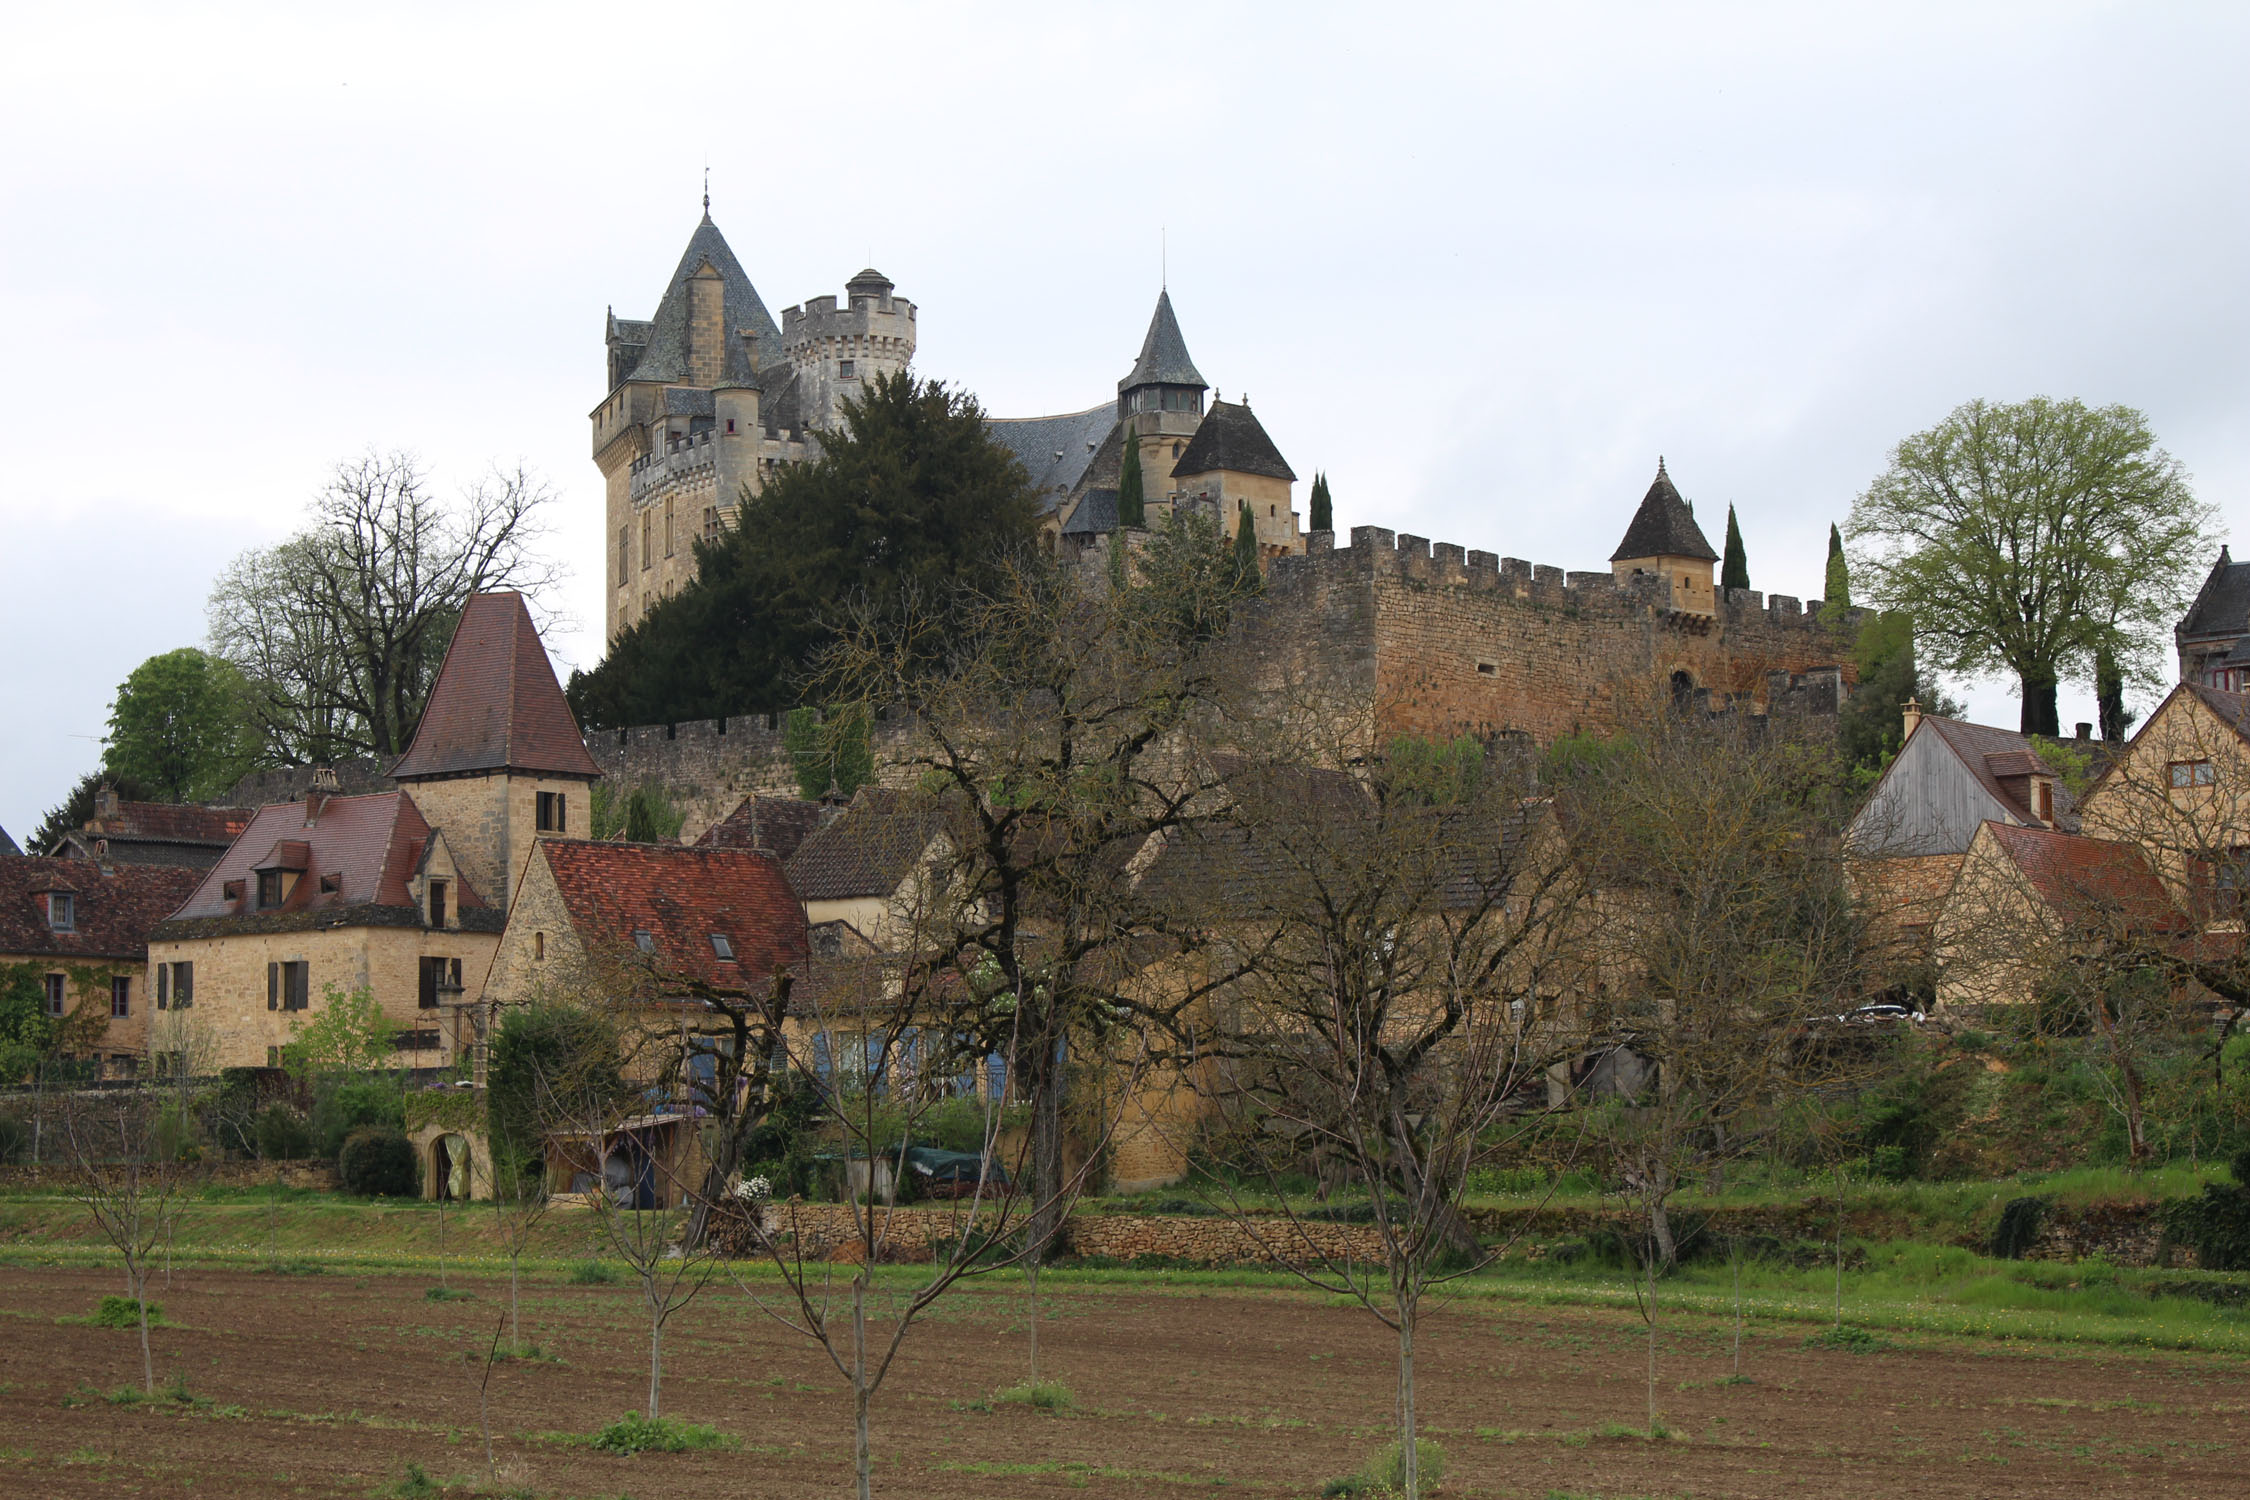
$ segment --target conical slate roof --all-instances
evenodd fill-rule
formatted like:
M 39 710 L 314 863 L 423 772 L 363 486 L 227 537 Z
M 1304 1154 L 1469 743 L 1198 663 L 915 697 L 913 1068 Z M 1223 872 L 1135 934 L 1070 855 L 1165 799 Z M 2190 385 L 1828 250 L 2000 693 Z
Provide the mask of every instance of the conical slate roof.
M 1137 361 L 1130 374 L 1117 384 L 1120 392 L 1151 384 L 1183 385 L 1205 388 L 1208 384 L 1195 368 L 1186 348 L 1166 290 L 1160 292 L 1159 300 Z
M 1701 531 L 1689 507 L 1670 480 L 1660 458 L 1658 472 L 1611 561 L 1663 556 L 1717 561 L 1719 557 Z
M 688 372 L 688 282 L 707 260 L 723 282 L 723 309 L 726 352 L 725 380 L 750 384 L 754 374 L 739 334 L 746 329 L 756 333 L 761 358 L 769 363 L 781 356 L 780 330 L 708 212 L 695 231 L 663 295 L 650 326 L 644 354 L 626 380 L 680 382 Z
M 389 774 L 400 781 L 503 770 L 592 779 L 601 775 L 586 747 L 521 595 L 512 592 L 473 595 L 465 608 L 411 743 Z
M 1248 405 L 1214 401 L 1172 471 L 1177 478 L 1220 470 L 1256 474 L 1294 482 L 1296 477 Z

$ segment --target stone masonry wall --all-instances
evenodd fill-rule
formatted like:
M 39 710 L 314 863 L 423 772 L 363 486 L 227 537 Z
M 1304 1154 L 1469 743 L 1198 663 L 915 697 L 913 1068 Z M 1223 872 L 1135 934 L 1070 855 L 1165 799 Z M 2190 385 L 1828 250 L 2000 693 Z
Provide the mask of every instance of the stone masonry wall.
M 1068 1253 L 1128 1260 L 1150 1255 L 1203 1265 L 1269 1265 L 1284 1256 L 1301 1261 L 1314 1252 L 1341 1259 L 1380 1259 L 1383 1250 L 1375 1230 L 1368 1226 L 1316 1223 L 1292 1224 L 1284 1219 L 1237 1221 L 1228 1218 L 1121 1214 L 1074 1214 L 1068 1222 Z M 787 1203 L 766 1209 L 767 1232 L 797 1234 L 809 1257 L 856 1260 L 862 1255 L 853 1207 L 842 1204 Z M 930 1259 L 932 1243 L 956 1237 L 971 1223 L 966 1203 L 957 1208 L 940 1205 L 893 1208 L 879 1215 L 877 1256 L 885 1260 L 917 1261 Z M 1026 1216 L 1019 1212 L 1009 1215 L 1010 1228 L 1020 1228 Z

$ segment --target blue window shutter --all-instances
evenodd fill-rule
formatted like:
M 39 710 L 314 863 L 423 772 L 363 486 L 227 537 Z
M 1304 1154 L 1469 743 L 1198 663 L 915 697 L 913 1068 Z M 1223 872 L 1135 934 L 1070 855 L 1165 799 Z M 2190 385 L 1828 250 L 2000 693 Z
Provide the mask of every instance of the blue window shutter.
M 816 1077 L 824 1084 L 830 1080 L 832 1070 L 829 1033 L 823 1031 L 816 1034 L 814 1040 L 814 1060 Z
M 996 1051 L 989 1055 L 986 1061 L 989 1097 L 995 1104 L 1004 1100 L 1007 1086 L 1007 1064 L 1003 1055 Z

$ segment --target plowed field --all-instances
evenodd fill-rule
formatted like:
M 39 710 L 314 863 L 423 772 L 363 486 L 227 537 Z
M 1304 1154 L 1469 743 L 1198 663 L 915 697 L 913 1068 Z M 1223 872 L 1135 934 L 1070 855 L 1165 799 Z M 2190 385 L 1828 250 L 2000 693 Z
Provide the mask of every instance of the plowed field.
M 1730 1383 L 1727 1329 L 1685 1319 L 1660 1341 L 1659 1404 L 1671 1441 L 1603 1434 L 1645 1420 L 1645 1346 L 1639 1321 L 1625 1315 L 1476 1301 L 1435 1314 L 1422 1342 L 1422 1418 L 1449 1453 L 1443 1495 L 1729 1496 L 2245 1496 L 2250 1367 L 2225 1357 L 1923 1342 L 1868 1355 L 1807 1349 L 1802 1325 L 1753 1331 L 1744 1348 L 1745 1383 Z M 140 1375 L 135 1334 L 71 1322 L 119 1286 L 114 1273 L 0 1267 L 0 1495 L 365 1496 L 397 1480 L 409 1461 L 464 1485 L 484 1471 L 471 1346 L 481 1351 L 506 1300 L 505 1282 L 458 1279 L 473 1300 L 426 1301 L 427 1276 L 182 1271 L 153 1293 L 173 1325 L 155 1333 L 158 1376 L 181 1374 L 204 1407 L 154 1410 L 113 1404 L 101 1394 Z M 1042 1365 L 1076 1392 L 1074 1409 L 1052 1414 L 986 1399 L 1024 1374 L 1022 1293 L 994 1285 L 959 1293 L 916 1329 L 874 1412 L 878 1493 L 898 1496 L 1175 1495 L 1201 1490 L 1312 1497 L 1382 1440 L 1395 1382 L 1387 1336 L 1366 1314 L 1298 1294 L 1254 1290 L 1076 1289 L 1049 1295 Z M 490 1418 L 507 1481 L 547 1496 L 789 1497 L 849 1494 L 850 1405 L 824 1356 L 722 1286 L 679 1317 L 667 1337 L 664 1410 L 738 1437 L 740 1450 L 614 1457 L 534 1436 L 596 1429 L 645 1400 L 648 1342 L 632 1286 L 569 1287 L 548 1279 L 525 1288 L 525 1332 L 561 1358 L 494 1368 Z

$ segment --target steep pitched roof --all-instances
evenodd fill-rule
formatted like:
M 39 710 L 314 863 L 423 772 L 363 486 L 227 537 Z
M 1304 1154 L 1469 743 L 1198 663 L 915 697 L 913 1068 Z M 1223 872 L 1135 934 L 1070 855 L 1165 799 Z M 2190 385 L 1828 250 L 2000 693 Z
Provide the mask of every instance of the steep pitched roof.
M 827 820 L 830 810 L 817 802 L 753 795 L 744 799 L 728 817 L 712 825 L 695 841 L 699 847 L 761 849 L 786 862 L 805 840 Z
M 1292 482 L 1297 478 L 1247 404 L 1214 401 L 1173 470 L 1176 477 L 1224 470 L 1272 477 Z
M 784 965 L 802 965 L 809 952 L 804 912 L 779 862 L 769 854 L 734 848 L 547 839 L 536 846 L 552 875 L 576 934 L 590 948 L 623 952 L 636 946 L 639 933 L 648 934 L 648 953 L 668 973 L 725 988 L 755 981 Z M 724 937 L 733 956 L 721 957 L 712 936 Z
M 2145 929 L 2166 930 L 2187 925 L 2187 919 L 2170 901 L 2148 858 L 2138 847 L 2040 828 L 2017 827 L 1990 820 L 1982 826 L 1989 831 L 1997 848 L 2047 903 L 2074 920 L 2097 917 Z
M 889 896 L 898 890 L 940 829 L 939 817 L 927 802 L 890 788 L 862 787 L 849 806 L 806 839 L 787 863 L 790 882 L 805 901 Z
M 20 855 L 22 851 L 7 834 L 4 827 L 0 827 L 0 856 L 13 856 Z
M 1914 732 L 1930 732 L 1939 738 L 1984 790 L 2025 823 L 2040 823 L 2029 803 L 2027 781 L 2032 775 L 2053 776 L 2053 772 L 2037 754 L 2031 740 L 2019 732 L 1924 714 Z M 2077 802 L 2058 776 L 2054 778 L 2055 824 L 2068 833 L 2078 829 Z
M 220 807 L 120 801 L 106 814 L 99 811 L 80 828 L 60 835 L 47 853 L 60 857 L 108 860 L 117 863 L 176 865 L 192 869 L 207 869 L 246 827 L 254 813 L 249 807 Z
M 2234 563 L 2229 549 L 2224 546 L 2193 603 L 2175 628 L 2177 636 L 2190 638 L 2250 634 L 2250 563 Z
M 721 233 L 706 211 L 671 278 L 647 329 L 643 356 L 625 380 L 675 382 L 686 378 L 688 367 L 688 283 L 707 260 L 723 283 L 723 328 L 726 352 L 725 379 L 751 383 L 756 373 L 739 335 L 745 329 L 756 334 L 760 364 L 769 364 L 781 359 L 781 332 Z
M 144 959 L 149 932 L 186 898 L 199 878 L 194 870 L 150 865 L 107 867 L 80 860 L 38 857 L 0 859 L 0 955 L 50 956 L 62 961 L 101 959 Z M 71 891 L 74 909 L 71 931 L 50 931 L 45 892 Z
M 1209 385 L 1195 368 L 1187 352 L 1167 291 L 1162 289 L 1137 361 L 1129 374 L 1117 383 L 1120 393 L 1151 384 L 1187 385 L 1202 388 Z
M 1612 558 L 1612 562 L 1647 557 L 1668 556 L 1717 561 L 1719 556 L 1711 547 L 1688 506 L 1668 476 L 1661 458 L 1657 474 Z
M 593 780 L 601 774 L 585 746 L 521 594 L 498 593 L 474 595 L 464 610 L 411 743 L 389 774 L 400 781 L 503 769 Z
M 306 912 L 344 917 L 349 907 L 414 908 L 409 882 L 425 860 L 433 832 L 409 793 L 402 790 L 351 797 L 329 797 L 315 809 L 311 803 L 282 803 L 262 808 L 215 866 L 203 874 L 173 916 L 181 920 L 271 916 L 255 906 L 256 872 L 277 867 L 303 872 L 278 913 L 283 917 Z M 465 878 L 457 878 L 453 900 L 463 914 L 488 905 Z
M 1097 454 L 1119 425 L 1114 402 L 1078 412 L 1044 417 L 987 419 L 989 435 L 1009 449 L 1023 465 L 1039 498 L 1042 514 L 1051 511 L 1080 484 Z

